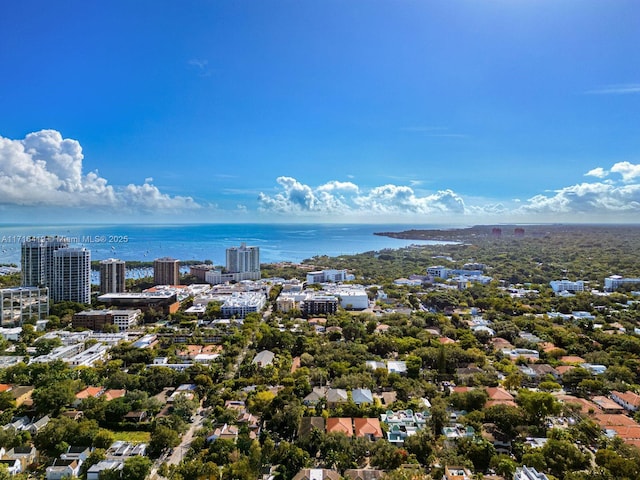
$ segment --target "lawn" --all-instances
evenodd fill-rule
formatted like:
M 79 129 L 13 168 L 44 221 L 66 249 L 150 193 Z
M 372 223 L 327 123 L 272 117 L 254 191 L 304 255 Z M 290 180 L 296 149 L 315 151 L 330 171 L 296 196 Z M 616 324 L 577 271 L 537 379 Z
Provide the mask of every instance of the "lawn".
M 150 440 L 150 432 L 140 431 L 117 431 L 112 433 L 114 434 L 115 440 L 119 440 L 126 441 L 134 443 L 148 443 Z

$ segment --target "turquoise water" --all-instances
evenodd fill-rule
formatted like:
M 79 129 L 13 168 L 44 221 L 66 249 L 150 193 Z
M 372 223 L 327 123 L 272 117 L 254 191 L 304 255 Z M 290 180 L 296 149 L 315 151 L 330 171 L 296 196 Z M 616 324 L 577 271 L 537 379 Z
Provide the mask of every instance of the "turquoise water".
M 412 244 L 435 244 L 440 242 L 402 240 L 373 235 L 374 232 L 389 231 L 400 231 L 413 228 L 439 228 L 433 225 L 375 225 L 313 224 L 203 224 L 199 225 L 99 225 L 37 226 L 14 225 L 0 226 L 0 263 L 19 263 L 21 239 L 28 236 L 58 235 L 67 237 L 73 246 L 83 246 L 90 249 L 94 260 L 116 257 L 125 260 L 137 260 L 148 261 L 164 256 L 185 260 L 189 259 L 210 260 L 217 265 L 225 264 L 225 249 L 245 241 L 248 245 L 260 247 L 261 262 L 291 261 L 296 262 L 317 255 L 335 256 L 389 248 L 399 248 Z

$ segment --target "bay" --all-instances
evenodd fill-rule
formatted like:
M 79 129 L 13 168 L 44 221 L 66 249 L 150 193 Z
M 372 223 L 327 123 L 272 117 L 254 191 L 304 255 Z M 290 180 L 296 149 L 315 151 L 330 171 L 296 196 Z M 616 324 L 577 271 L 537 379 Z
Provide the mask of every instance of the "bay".
M 375 232 L 416 229 L 452 228 L 437 225 L 331 224 L 193 224 L 155 225 L 151 224 L 133 225 L 84 225 L 0 225 L 0 263 L 20 263 L 20 244 L 25 237 L 55 235 L 66 237 L 71 246 L 85 247 L 91 250 L 93 261 L 113 257 L 125 260 L 151 261 L 156 258 L 167 256 L 184 260 L 210 260 L 216 265 L 224 265 L 226 248 L 239 245 L 243 242 L 250 246 L 260 247 L 260 256 L 262 264 L 285 261 L 298 262 L 317 255 L 335 256 L 387 249 L 401 248 L 413 244 L 440 244 L 448 242 L 406 240 L 374 235 Z

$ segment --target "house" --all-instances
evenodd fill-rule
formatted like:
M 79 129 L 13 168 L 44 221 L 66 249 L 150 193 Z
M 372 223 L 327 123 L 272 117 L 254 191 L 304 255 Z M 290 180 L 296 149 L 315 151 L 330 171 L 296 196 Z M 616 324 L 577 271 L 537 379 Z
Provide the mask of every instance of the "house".
M 69 446 L 66 452 L 60 455 L 60 458 L 64 460 L 69 460 L 78 459 L 84 462 L 91 452 L 91 448 L 84 446 Z
M 401 375 L 405 375 L 407 373 L 407 369 L 406 364 L 404 361 L 387 361 L 387 365 L 388 373 L 396 373 Z
M 107 459 L 115 460 L 124 459 L 135 456 L 144 456 L 146 453 L 147 444 L 143 443 L 132 443 L 119 440 L 121 441 L 116 441 L 107 449 L 106 454 Z
M 82 390 L 76 394 L 76 400 L 74 403 L 74 407 L 80 404 L 82 400 L 92 397 L 92 398 L 96 398 L 102 395 L 105 391 L 104 387 L 99 387 L 90 386 Z
M 123 397 L 127 394 L 125 389 L 109 389 L 104 392 L 103 395 L 106 401 L 110 401 L 119 398 Z
M 23 472 L 21 462 L 17 459 L 0 459 L 0 465 L 5 465 L 9 474 L 12 476 Z
M 322 417 L 302 417 L 298 430 L 298 437 L 302 439 L 310 435 L 313 430 L 317 430 L 321 432 L 325 432 L 326 427 L 325 423 L 325 419 Z
M 101 473 L 105 471 L 116 470 L 122 471 L 124 465 L 123 461 L 119 460 L 103 460 L 91 466 L 87 471 L 87 480 L 100 480 Z
M 354 434 L 352 418 L 328 418 L 326 421 L 326 434 L 337 432 L 344 433 L 348 437 L 352 437 Z
M 56 459 L 52 466 L 47 467 L 46 472 L 46 480 L 60 480 L 80 477 L 79 476 L 80 472 L 80 466 L 82 465 L 82 461 L 77 459 L 70 460 Z
M 9 423 L 3 426 L 3 430 L 11 429 L 15 431 L 21 431 L 31 424 L 31 419 L 25 415 L 21 417 L 13 417 Z
M 329 389 L 327 392 L 327 406 L 331 408 L 343 403 L 348 403 L 348 396 L 346 390 L 342 389 Z
M 33 386 L 13 386 L 9 391 L 16 403 L 16 407 L 20 407 L 24 404 L 30 405 L 32 401 L 31 398 L 34 388 Z
M 341 480 L 340 474 L 334 470 L 326 469 L 314 469 L 306 468 L 301 470 L 294 476 L 292 480 Z
M 230 440 L 235 442 L 237 440 L 238 432 L 238 427 L 233 425 L 225 424 L 221 427 L 216 428 L 213 434 L 209 435 L 206 439 L 208 443 L 212 442 L 218 439 L 223 439 Z
M 385 472 L 381 470 L 366 468 L 360 469 L 347 469 L 344 473 L 344 477 L 349 480 L 379 480 L 383 477 Z
M 69 410 L 71 411 L 66 411 L 61 413 L 61 417 L 62 416 L 72 419 L 71 420 L 77 421 L 81 420 L 84 416 L 84 412 L 76 410 Z
M 469 469 L 465 467 L 457 466 L 445 466 L 445 472 L 442 480 L 472 480 L 473 476 Z
M 26 429 L 27 430 L 33 435 L 35 435 L 40 431 L 48 424 L 50 420 L 50 416 L 45 416 L 40 419 L 27 426 Z
M 611 399 L 613 400 L 627 410 L 633 412 L 640 410 L 640 395 L 630 391 L 627 391 L 623 393 L 618 391 L 611 391 Z
M 362 389 L 353 389 L 351 393 L 352 393 L 352 398 L 353 402 L 357 405 L 368 404 L 373 404 L 373 397 L 372 393 L 370 389 L 366 389 L 360 388 Z
M 146 411 L 130 411 L 124 416 L 124 420 L 128 422 L 136 423 L 140 423 L 145 421 L 146 419 L 147 421 L 147 416 L 148 416 Z
M 276 355 L 272 352 L 267 350 L 263 350 L 257 354 L 252 361 L 252 363 L 262 368 L 267 366 L 272 365 Z
M 314 405 L 326 398 L 327 391 L 327 387 L 314 387 L 312 391 L 303 399 L 303 404 L 308 405 Z
M 22 447 L 15 447 L 9 450 L 4 456 L 5 459 L 16 460 L 20 462 L 21 466 L 21 470 L 24 471 L 32 464 L 36 463 L 37 457 L 37 451 L 35 447 L 29 446 Z
M 488 399 L 484 408 L 499 404 L 509 405 L 512 406 L 517 406 L 512 395 L 502 387 L 488 387 L 484 390 L 488 393 Z
M 624 413 L 624 407 L 620 405 L 611 399 L 607 397 L 603 396 L 594 396 L 591 400 L 597 405 L 599 406 L 603 413 L 608 414 L 615 414 Z
M 354 418 L 354 432 L 356 437 L 364 437 L 369 439 L 373 441 L 378 439 L 383 438 L 383 435 L 379 419 L 375 418 Z
M 533 467 L 522 466 L 517 468 L 513 478 L 516 480 L 548 480 L 546 474 L 539 472 Z

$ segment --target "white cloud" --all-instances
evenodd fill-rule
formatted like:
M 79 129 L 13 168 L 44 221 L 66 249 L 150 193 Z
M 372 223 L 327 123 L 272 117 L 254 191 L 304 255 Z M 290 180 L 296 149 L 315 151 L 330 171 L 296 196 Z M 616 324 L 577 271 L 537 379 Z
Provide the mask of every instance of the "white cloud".
M 142 185 L 131 184 L 123 188 L 119 188 L 109 185 L 107 180 L 94 171 L 83 175 L 83 155 L 80 143 L 72 139 L 64 139 L 57 130 L 44 130 L 28 134 L 23 140 L 16 140 L 0 137 L 0 203 L 6 205 L 104 208 L 112 208 L 128 211 L 149 211 L 197 208 L 198 204 L 190 197 L 171 196 L 161 193 L 158 188 L 151 184 L 152 179 L 148 177 Z
M 596 89 L 584 92 L 588 94 L 609 95 L 638 94 L 640 94 L 640 83 L 628 83 L 626 84 L 621 84 L 607 85 L 601 88 Z
M 331 181 L 315 188 L 302 183 L 292 177 L 279 177 L 277 181 L 281 188 L 280 192 L 270 195 L 261 192 L 258 197 L 260 210 L 265 211 L 291 214 L 314 213 L 328 214 L 335 213 L 359 215 L 366 214 L 437 214 L 446 213 L 465 214 L 465 207 L 462 198 L 450 190 L 441 191 L 425 196 L 418 196 L 411 187 L 390 184 L 373 188 L 365 192 L 362 188 L 350 182 Z
M 608 176 L 609 172 L 601 167 L 598 167 L 591 170 L 584 175 L 587 176 L 591 176 L 599 178 L 604 178 Z
M 627 161 L 614 164 L 611 168 L 611 172 L 618 173 L 622 175 L 623 182 L 628 183 L 633 181 L 640 176 L 640 164 L 632 164 Z

